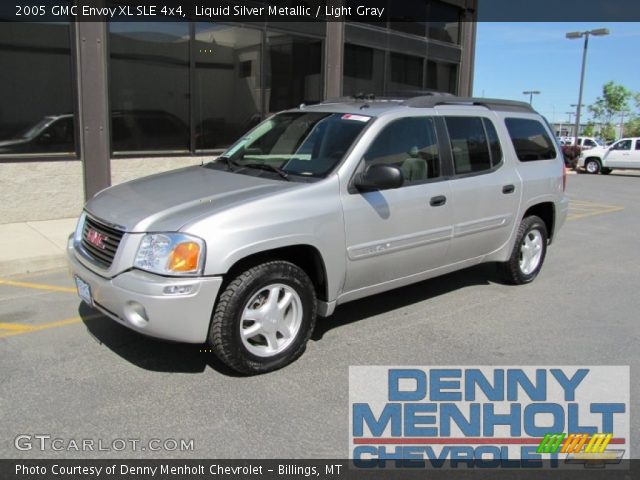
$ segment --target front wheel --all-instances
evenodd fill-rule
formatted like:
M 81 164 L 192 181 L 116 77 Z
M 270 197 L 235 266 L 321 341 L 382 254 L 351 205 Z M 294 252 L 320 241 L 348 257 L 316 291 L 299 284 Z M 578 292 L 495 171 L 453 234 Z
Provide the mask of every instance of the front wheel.
M 592 158 L 585 160 L 585 169 L 588 173 L 593 174 L 597 174 L 601 171 L 601 166 L 599 160 Z
M 546 254 L 548 235 L 547 229 L 545 223 L 538 216 L 530 216 L 523 219 L 518 230 L 515 244 L 509 260 L 501 264 L 505 280 L 510 283 L 518 285 L 529 283 L 535 279 L 542 267 Z
M 292 263 L 281 261 L 271 261 L 251 268 L 234 278 L 221 295 L 215 308 L 209 334 L 209 341 L 217 357 L 234 370 L 246 374 L 265 373 L 282 367 L 292 362 L 302 354 L 315 326 L 317 306 L 314 286 L 304 271 Z

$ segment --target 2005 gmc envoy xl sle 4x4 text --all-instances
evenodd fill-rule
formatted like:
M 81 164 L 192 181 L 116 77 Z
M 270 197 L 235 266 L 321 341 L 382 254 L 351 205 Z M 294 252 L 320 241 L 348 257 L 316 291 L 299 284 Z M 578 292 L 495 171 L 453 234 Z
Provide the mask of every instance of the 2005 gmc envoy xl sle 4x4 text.
M 87 203 L 68 246 L 68 257 L 81 299 L 121 324 L 148 336 L 189 343 L 207 343 L 219 359 L 245 375 L 270 371 L 290 363 L 302 354 L 318 317 L 330 316 L 337 305 L 485 262 L 499 262 L 508 282 L 522 284 L 532 281 L 540 271 L 548 245 L 566 219 L 569 204 L 564 193 L 566 179 L 562 155 L 544 118 L 523 102 L 429 95 L 407 99 L 337 99 L 276 114 L 258 125 L 214 161 L 132 181 L 103 190 Z

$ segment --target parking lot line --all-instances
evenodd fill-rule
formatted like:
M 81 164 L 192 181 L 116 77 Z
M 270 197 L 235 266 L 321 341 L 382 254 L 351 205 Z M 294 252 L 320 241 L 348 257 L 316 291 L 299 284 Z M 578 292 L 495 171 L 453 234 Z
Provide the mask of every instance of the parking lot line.
M 15 281 L 0 279 L 0 285 L 4 285 L 22 288 L 26 288 L 42 290 L 58 292 L 69 293 L 75 293 L 77 289 L 68 287 L 63 287 L 51 285 L 35 283 Z
M 0 338 L 10 337 L 12 336 L 19 335 L 66 326 L 79 323 L 84 319 L 79 316 L 75 316 L 67 319 L 45 323 L 44 324 L 36 325 L 16 324 L 0 323 Z M 89 320 L 102 317 L 103 316 L 99 314 L 85 316 L 84 320 Z M 10 330 L 3 332 L 1 330 Z
M 601 215 L 605 214 L 612 213 L 624 210 L 624 207 L 612 207 L 608 209 L 593 210 L 583 213 L 569 214 L 567 218 L 569 220 L 573 220 L 580 219 L 592 216 Z

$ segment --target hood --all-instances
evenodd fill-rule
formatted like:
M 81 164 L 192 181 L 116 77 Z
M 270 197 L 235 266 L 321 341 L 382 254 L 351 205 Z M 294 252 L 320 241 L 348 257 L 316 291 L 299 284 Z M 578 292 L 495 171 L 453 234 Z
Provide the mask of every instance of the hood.
M 199 166 L 195 166 L 159 174 L 135 180 L 106 189 L 99 193 L 87 203 L 85 210 L 96 218 L 117 226 L 129 232 L 178 231 L 186 224 L 199 217 L 279 191 L 299 185 L 280 181 L 233 173 Z
M 27 138 L 14 138 L 16 139 L 1 140 L 0 143 L 0 149 L 2 148 L 20 146 L 29 143 L 31 139 Z

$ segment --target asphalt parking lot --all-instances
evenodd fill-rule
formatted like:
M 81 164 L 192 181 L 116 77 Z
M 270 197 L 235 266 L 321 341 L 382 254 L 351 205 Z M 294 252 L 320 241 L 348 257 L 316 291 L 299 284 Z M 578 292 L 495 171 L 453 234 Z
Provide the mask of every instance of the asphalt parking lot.
M 640 228 L 640 175 L 615 173 L 608 176 L 570 175 L 568 190 L 572 203 L 568 222 L 549 251 L 542 273 L 534 283 L 520 288 L 502 284 L 493 265 L 484 265 L 342 306 L 332 318 L 321 320 L 304 356 L 288 368 L 266 375 L 247 378 L 235 376 L 200 346 L 165 343 L 140 336 L 80 304 L 71 279 L 64 270 L 0 279 L 0 415 L 0 458 L 112 458 L 116 457 L 247 458 L 344 458 L 348 451 L 348 365 L 631 365 L 631 445 L 640 445 L 637 410 L 640 396 L 639 250 Z M 21 434 L 76 439 L 152 439 L 193 440 L 191 450 L 99 452 L 16 450 L 13 440 Z

